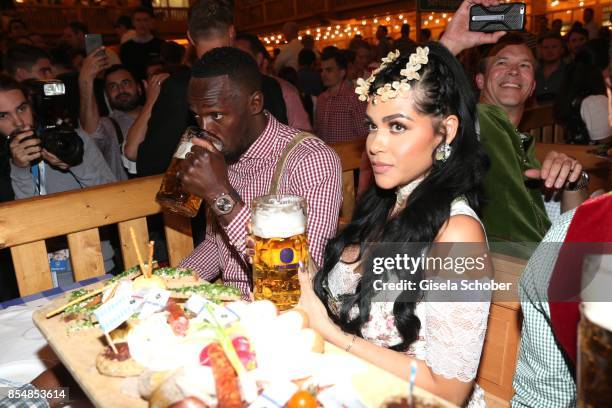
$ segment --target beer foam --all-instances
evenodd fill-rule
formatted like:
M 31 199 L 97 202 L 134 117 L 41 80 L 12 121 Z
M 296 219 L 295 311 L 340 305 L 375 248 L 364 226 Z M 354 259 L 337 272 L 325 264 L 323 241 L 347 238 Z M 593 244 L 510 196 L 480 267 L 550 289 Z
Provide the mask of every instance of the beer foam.
M 584 315 L 593 323 L 607 330 L 612 332 L 612 302 L 582 302 L 583 311 Z
M 292 236 L 301 234 L 305 232 L 306 218 L 302 211 L 298 209 L 258 209 L 253 215 L 252 220 L 253 234 L 262 238 L 287 238 Z

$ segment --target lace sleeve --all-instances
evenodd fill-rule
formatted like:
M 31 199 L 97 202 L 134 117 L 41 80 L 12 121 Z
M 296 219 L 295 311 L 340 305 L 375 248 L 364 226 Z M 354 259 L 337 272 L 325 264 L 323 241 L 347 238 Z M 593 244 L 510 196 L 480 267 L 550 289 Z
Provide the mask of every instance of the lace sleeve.
M 476 376 L 480 360 L 487 324 L 490 302 L 427 302 L 425 306 L 426 316 L 426 323 L 424 329 L 424 340 L 425 344 L 424 359 L 426 363 L 436 375 L 440 375 L 448 379 L 453 378 L 466 382 L 473 380 Z

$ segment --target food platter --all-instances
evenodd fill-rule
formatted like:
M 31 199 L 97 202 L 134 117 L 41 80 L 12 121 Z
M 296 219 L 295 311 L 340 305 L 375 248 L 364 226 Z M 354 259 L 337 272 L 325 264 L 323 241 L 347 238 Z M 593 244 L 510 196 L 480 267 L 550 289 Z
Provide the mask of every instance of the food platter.
M 92 403 L 98 407 L 148 407 L 149 403 L 138 394 L 138 377 L 111 377 L 100 374 L 96 366 L 96 358 L 107 346 L 104 334 L 99 328 L 88 328 L 74 332 L 68 331 L 66 322 L 58 316 L 47 318 L 47 313 L 67 303 L 71 294 L 66 294 L 33 314 L 33 320 L 57 355 L 79 384 Z M 329 361 L 330 365 L 335 367 L 339 376 L 346 377 L 350 372 L 350 381 L 359 401 L 366 407 L 380 407 L 383 402 L 391 397 L 406 395 L 408 391 L 408 383 L 328 343 L 324 343 L 322 356 Z M 418 388 L 414 392 L 415 396 L 437 407 L 450 407 L 454 406 Z M 99 282 L 86 289 L 99 289 L 104 284 Z

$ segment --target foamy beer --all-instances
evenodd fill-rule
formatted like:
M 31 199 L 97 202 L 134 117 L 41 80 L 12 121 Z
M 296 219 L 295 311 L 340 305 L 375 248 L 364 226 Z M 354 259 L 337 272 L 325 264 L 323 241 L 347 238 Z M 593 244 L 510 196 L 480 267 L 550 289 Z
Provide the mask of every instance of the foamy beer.
M 306 264 L 308 257 L 308 249 L 306 229 L 306 203 L 302 197 L 286 195 L 269 195 L 256 198 L 252 204 L 252 228 L 255 241 L 255 256 L 253 262 L 254 297 L 258 300 L 266 299 L 275 303 L 280 310 L 285 310 L 293 306 L 299 301 L 300 289 L 298 274 L 298 268 L 300 261 Z
M 599 407 L 610 406 L 612 394 L 612 302 L 584 302 L 581 306 L 581 320 L 579 325 L 578 346 L 578 407 Z

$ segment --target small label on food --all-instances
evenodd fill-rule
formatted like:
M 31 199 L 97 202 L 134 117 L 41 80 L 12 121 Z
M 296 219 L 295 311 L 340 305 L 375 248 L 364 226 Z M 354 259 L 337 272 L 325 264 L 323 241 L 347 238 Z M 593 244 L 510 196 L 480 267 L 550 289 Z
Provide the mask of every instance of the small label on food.
M 94 313 L 99 323 L 102 330 L 106 333 L 108 333 L 117 327 L 135 313 L 135 312 L 142 303 L 142 299 L 133 298 L 128 291 L 123 291 L 117 294 L 107 302 L 94 311 Z
M 208 321 L 212 321 L 212 313 L 217 322 L 222 325 L 225 326 L 239 320 L 239 316 L 234 312 L 226 307 L 220 306 L 206 299 L 199 295 L 193 294 L 185 304 L 185 308 L 196 314 L 198 318 Z

